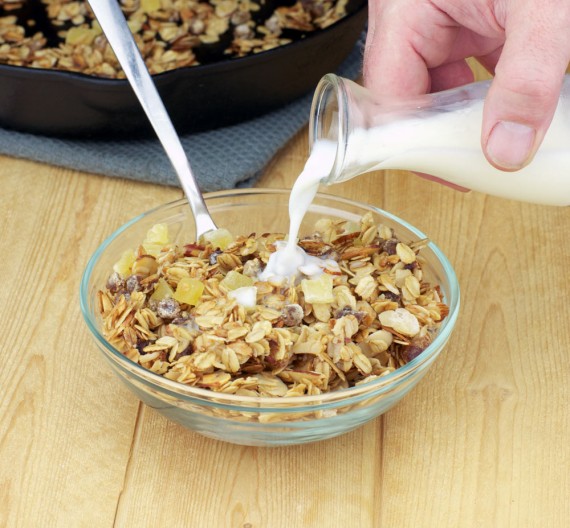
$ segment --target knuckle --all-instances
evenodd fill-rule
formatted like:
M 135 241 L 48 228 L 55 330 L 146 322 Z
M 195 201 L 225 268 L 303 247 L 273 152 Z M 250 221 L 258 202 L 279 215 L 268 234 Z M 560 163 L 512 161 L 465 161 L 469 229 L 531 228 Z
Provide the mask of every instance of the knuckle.
M 513 97 L 520 99 L 531 100 L 536 104 L 540 105 L 548 103 L 557 97 L 557 93 L 559 88 L 542 75 L 537 75 L 531 77 L 527 76 L 521 77 L 511 76 L 503 87 L 507 92 L 511 92 Z
M 526 69 L 525 75 L 507 74 L 497 72 L 493 89 L 495 100 L 498 104 L 498 111 L 506 118 L 515 117 L 519 119 L 525 115 L 525 121 L 532 124 L 538 124 L 544 120 L 547 115 L 554 111 L 559 96 L 562 79 L 562 74 L 559 82 L 551 76 L 539 72 L 532 74 L 530 69 Z

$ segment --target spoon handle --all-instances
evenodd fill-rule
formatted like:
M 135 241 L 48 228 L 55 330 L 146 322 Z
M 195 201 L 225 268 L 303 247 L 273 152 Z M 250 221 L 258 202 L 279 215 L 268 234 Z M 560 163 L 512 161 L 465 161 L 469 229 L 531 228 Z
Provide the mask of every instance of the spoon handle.
M 202 234 L 216 228 L 205 204 L 186 155 L 175 129 L 170 119 L 154 83 L 140 53 L 117 0 L 88 0 L 91 7 L 121 66 L 175 170 L 194 215 L 196 226 L 196 233 L 197 239 Z

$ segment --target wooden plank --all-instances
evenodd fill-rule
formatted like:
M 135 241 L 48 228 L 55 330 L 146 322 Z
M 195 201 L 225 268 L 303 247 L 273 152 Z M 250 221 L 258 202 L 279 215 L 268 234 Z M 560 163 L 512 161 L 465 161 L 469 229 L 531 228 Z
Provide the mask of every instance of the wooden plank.
M 565 208 L 537 206 L 471 193 L 463 194 L 412 179 L 395 171 L 386 177 L 393 180 L 386 192 L 386 208 L 425 230 L 444 250 L 455 267 L 462 287 L 462 313 L 447 351 L 415 392 L 400 406 L 385 417 L 385 453 L 398 453 L 398 457 L 386 456 L 384 488 L 397 491 L 383 496 L 382 522 L 389 526 L 565 526 L 570 508 L 566 499 L 570 483 L 567 470 L 569 451 L 545 448 L 570 433 L 570 420 L 565 408 L 569 393 L 567 379 L 570 372 L 570 360 L 565 351 L 570 343 L 570 325 L 568 317 L 566 268 L 570 259 L 566 235 L 570 222 Z M 487 77 L 480 67 L 475 66 L 477 78 Z
M 2 230 L 0 249 L 4 281 L 0 289 L 0 315 L 5 322 L 0 337 L 3 362 L 0 371 L 0 460 L 0 526 L 111 526 L 129 454 L 138 404 L 115 378 L 99 357 L 80 315 L 78 297 L 80 276 L 89 257 L 103 238 L 135 212 L 179 195 L 178 191 L 77 174 L 56 168 L 3 158 L 1 166 L 0 223 Z
M 377 448 L 378 429 L 372 424 L 337 439 L 307 445 L 284 448 L 256 448 L 232 445 L 205 438 L 168 421 L 152 409 L 144 408 L 140 439 L 134 447 L 129 476 L 119 503 L 116 526 L 191 526 L 197 528 L 215 526 L 248 527 L 281 527 L 332 526 L 367 527 L 373 527 L 374 486 L 377 479 L 379 459 Z
M 150 526 L 269 528 L 294 527 L 475 527 L 566 526 L 570 516 L 569 433 L 570 321 L 568 317 L 568 276 L 570 219 L 567 209 L 516 203 L 475 193 L 460 193 L 404 172 L 371 173 L 324 191 L 371 203 L 386 209 L 422 229 L 443 249 L 456 269 L 462 289 L 462 312 L 448 347 L 416 389 L 388 414 L 345 436 L 320 443 L 287 448 L 251 448 L 220 443 L 188 431 L 138 403 L 101 361 L 82 322 L 77 300 L 79 280 L 89 256 L 107 235 L 132 216 L 180 196 L 180 190 L 83 174 L 4 157 L 0 166 L 0 246 L 4 281 L 0 285 L 0 314 L 5 322 L 0 333 L 0 391 L 0 527 L 61 526 L 111 527 Z M 307 142 L 304 130 L 275 158 L 258 185 L 289 188 L 307 158 Z

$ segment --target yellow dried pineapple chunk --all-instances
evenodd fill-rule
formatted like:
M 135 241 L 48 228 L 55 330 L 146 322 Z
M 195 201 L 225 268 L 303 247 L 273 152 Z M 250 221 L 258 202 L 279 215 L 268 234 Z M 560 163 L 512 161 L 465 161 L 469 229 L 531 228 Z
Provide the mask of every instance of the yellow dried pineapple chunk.
M 173 296 L 174 299 L 181 303 L 195 306 L 199 302 L 204 290 L 204 283 L 198 279 L 186 277 L 181 279 L 178 284 L 175 292 Z
M 152 300 L 160 301 L 167 298 L 174 298 L 174 291 L 168 283 L 164 278 L 160 278 L 157 283 L 155 287 L 154 291 L 150 298 Z
M 160 223 L 152 226 L 148 232 L 142 244 L 147 254 L 154 256 L 156 256 L 161 253 L 162 248 L 170 242 L 169 236 L 168 225 L 164 223 Z
M 153 225 L 149 230 L 146 235 L 145 242 L 152 243 L 169 244 L 169 234 L 168 225 L 165 223 L 159 223 Z
M 334 302 L 333 287 L 333 280 L 332 276 L 324 273 L 314 279 L 305 279 L 301 281 L 301 287 L 305 297 L 305 301 L 309 303 L 330 303 Z
M 206 242 L 209 242 L 214 248 L 218 248 L 224 250 L 234 241 L 234 237 L 228 230 L 224 228 L 214 230 L 210 231 L 202 235 L 202 239 Z
M 225 278 L 220 282 L 220 286 L 227 291 L 235 290 L 239 288 L 252 286 L 254 282 L 252 278 L 235 271 L 236 270 L 232 270 L 227 273 Z
M 128 277 L 131 273 L 132 267 L 136 259 L 135 252 L 131 249 L 124 251 L 123 253 L 118 261 L 114 264 L 113 269 L 114 271 L 123 277 Z

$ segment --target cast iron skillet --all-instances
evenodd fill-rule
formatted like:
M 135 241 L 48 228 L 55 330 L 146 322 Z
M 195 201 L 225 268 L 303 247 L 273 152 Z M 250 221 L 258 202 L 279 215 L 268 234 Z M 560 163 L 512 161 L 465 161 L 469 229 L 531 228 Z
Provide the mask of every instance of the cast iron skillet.
M 197 132 L 237 123 L 277 108 L 314 89 L 321 76 L 336 69 L 348 55 L 362 32 L 366 19 L 367 0 L 349 0 L 346 17 L 325 29 L 305 34 L 290 44 L 243 58 L 215 60 L 207 64 L 170 71 L 154 76 L 155 83 L 179 133 Z M 134 135 L 139 136 L 152 134 L 151 128 L 127 81 L 98 78 L 77 73 L 0 65 L 0 127 L 53 136 L 100 137 Z

